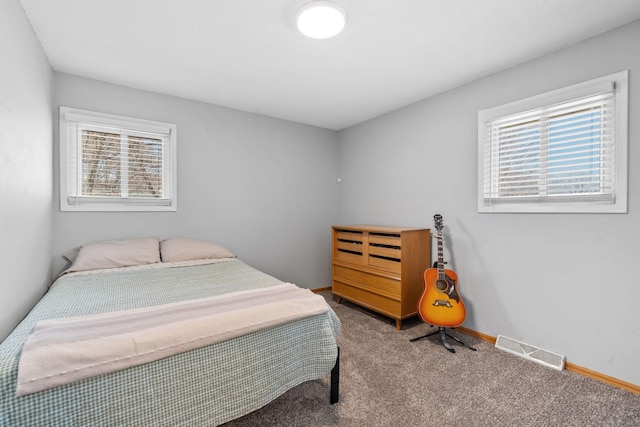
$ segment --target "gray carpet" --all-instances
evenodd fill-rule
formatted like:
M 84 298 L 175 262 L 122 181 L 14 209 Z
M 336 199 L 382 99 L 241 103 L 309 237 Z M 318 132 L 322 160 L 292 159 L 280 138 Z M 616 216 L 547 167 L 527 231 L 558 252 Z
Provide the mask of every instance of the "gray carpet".
M 341 354 L 340 403 L 329 405 L 329 379 L 308 382 L 296 387 L 261 409 L 229 423 L 224 427 L 265 426 L 604 426 L 640 426 L 640 396 L 568 371 L 559 372 L 498 350 L 490 343 L 453 331 L 453 335 L 476 347 L 478 351 L 474 352 L 454 343 L 455 355 L 446 351 L 436 336 L 412 343 L 408 340 L 434 330 L 416 318 L 406 321 L 402 331 L 396 331 L 394 322 L 346 302 L 337 305 L 329 292 L 324 292 L 342 322 L 343 330 L 339 340 Z

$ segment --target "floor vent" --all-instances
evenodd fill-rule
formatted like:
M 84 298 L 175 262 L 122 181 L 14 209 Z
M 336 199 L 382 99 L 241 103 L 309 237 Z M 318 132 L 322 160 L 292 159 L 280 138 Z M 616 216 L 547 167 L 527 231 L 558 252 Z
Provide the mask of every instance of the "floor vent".
M 498 335 L 495 345 L 495 347 L 504 351 L 552 368 L 558 370 L 564 370 L 565 357 L 562 355 L 538 348 L 501 335 Z

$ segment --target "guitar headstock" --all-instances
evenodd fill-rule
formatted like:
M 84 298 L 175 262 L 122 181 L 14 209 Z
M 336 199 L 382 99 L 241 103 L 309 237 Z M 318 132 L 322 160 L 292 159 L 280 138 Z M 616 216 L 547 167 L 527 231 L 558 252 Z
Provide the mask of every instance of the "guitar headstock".
M 443 219 L 442 215 L 438 214 L 435 214 L 434 217 L 434 225 L 437 231 L 442 231 L 443 227 Z

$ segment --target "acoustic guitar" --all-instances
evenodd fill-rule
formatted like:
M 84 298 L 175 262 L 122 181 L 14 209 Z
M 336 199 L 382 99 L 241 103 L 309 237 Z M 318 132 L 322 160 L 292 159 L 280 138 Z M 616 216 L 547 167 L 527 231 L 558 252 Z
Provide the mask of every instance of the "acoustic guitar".
M 457 289 L 457 275 L 454 271 L 444 268 L 442 235 L 443 223 L 442 216 L 437 213 L 434 217 L 434 225 L 437 231 L 436 236 L 437 241 L 438 259 L 434 267 L 427 269 L 424 273 L 424 279 L 425 289 L 418 303 L 418 311 L 419 315 L 425 323 L 440 327 L 456 327 L 460 325 L 464 322 L 466 315 L 466 309 Z

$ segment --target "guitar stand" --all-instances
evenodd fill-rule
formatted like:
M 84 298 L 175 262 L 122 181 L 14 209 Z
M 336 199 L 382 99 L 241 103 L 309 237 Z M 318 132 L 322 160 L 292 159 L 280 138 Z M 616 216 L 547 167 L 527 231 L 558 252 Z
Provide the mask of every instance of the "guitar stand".
M 451 353 L 455 353 L 455 349 L 448 343 L 446 338 L 448 337 L 473 351 L 477 351 L 475 348 L 467 344 L 461 340 L 447 333 L 444 327 L 438 327 L 438 330 L 434 332 L 418 337 L 409 340 L 412 342 L 437 334 L 441 335 L 440 336 L 441 342 L 444 347 Z

